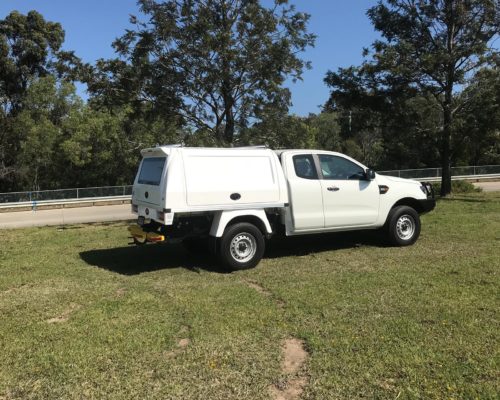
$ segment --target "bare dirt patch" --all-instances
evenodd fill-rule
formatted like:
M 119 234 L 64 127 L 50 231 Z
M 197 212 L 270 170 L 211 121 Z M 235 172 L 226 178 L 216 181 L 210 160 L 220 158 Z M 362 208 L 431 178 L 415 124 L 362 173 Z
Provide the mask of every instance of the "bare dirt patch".
M 305 348 L 303 341 L 295 338 L 289 338 L 284 341 L 282 348 L 283 355 L 282 370 L 283 375 L 294 376 L 277 384 L 271 386 L 269 390 L 271 395 L 274 400 L 296 400 L 300 398 L 308 381 L 304 374 L 303 368 L 309 356 Z
M 244 282 L 249 288 L 253 289 L 259 293 L 267 297 L 272 297 L 272 293 L 267 290 L 254 281 L 248 280 L 244 280 Z
M 56 317 L 50 319 L 45 322 L 52 324 L 53 323 L 59 323 L 66 322 L 70 317 L 72 313 L 81 308 L 81 306 L 77 304 L 73 303 L 71 303 L 69 307 L 60 315 Z
M 30 287 L 34 285 L 28 284 L 22 284 L 20 285 L 11 287 L 5 290 L 1 291 L 0 290 L 0 294 L 8 294 L 22 290 Z M 0 399 L 1 400 L 1 397 Z
M 190 343 L 191 342 L 189 338 L 182 338 L 184 339 L 180 339 L 177 344 L 179 348 L 181 348 L 182 349 L 187 347 Z
M 272 386 L 270 390 L 271 395 L 274 400 L 295 400 L 300 398 L 307 383 L 307 380 L 304 378 L 297 378 L 299 379 L 294 379 L 287 382 L 281 389 L 276 386 Z
M 266 297 L 272 298 L 281 309 L 285 306 L 285 302 L 282 300 L 277 298 L 271 292 L 260 285 L 254 281 L 248 280 L 244 280 L 244 283 L 250 288 L 256 291 L 260 294 Z
M 123 296 L 126 292 L 127 291 L 126 288 L 120 288 L 118 289 L 117 289 L 115 293 L 117 297 L 123 297 Z
M 289 374 L 293 374 L 297 373 L 308 358 L 308 354 L 304 348 L 304 342 L 298 339 L 293 338 L 285 340 L 283 347 L 283 351 L 284 357 L 282 369 L 284 373 Z
M 175 357 L 179 354 L 190 345 L 192 339 L 185 337 L 180 339 L 177 342 L 177 348 L 174 349 L 170 351 L 164 353 L 166 358 L 171 358 Z M 182 326 L 180 330 L 179 331 L 179 335 L 186 335 L 188 334 L 190 329 L 189 326 Z

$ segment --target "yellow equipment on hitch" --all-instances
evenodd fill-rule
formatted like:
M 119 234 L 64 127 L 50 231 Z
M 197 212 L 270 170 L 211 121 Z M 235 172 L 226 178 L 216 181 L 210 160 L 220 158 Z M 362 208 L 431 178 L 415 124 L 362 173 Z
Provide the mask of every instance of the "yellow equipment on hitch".
M 140 226 L 136 225 L 128 226 L 128 231 L 129 231 L 133 240 L 134 244 L 139 245 L 144 244 L 148 242 L 156 243 L 165 241 L 165 236 L 159 234 L 155 232 L 147 232 L 143 230 Z

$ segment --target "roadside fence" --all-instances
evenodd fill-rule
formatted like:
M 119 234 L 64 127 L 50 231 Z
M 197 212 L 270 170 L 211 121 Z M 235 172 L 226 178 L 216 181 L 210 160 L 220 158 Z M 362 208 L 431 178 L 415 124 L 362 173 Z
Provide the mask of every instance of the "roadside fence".
M 485 165 L 483 166 L 475 166 L 453 167 L 451 169 L 452 178 L 458 179 L 461 178 L 469 178 L 469 179 L 500 176 L 500 165 Z M 424 169 L 391 170 L 387 171 L 376 171 L 381 174 L 409 179 L 425 180 L 423 179 L 434 180 L 439 180 L 442 176 L 442 168 L 426 168 Z
M 32 191 L 20 192 L 0 193 L 0 204 L 7 203 L 25 203 L 41 202 L 57 200 L 61 201 L 68 200 L 93 199 L 96 198 L 107 198 L 131 196 L 132 190 L 132 185 L 127 185 L 125 186 L 114 186 L 96 187 L 82 188 L 60 189 L 54 190 Z
M 123 186 L 112 186 L 64 189 L 20 192 L 0 193 L 0 208 L 18 205 L 27 205 L 35 209 L 38 205 L 58 203 L 58 204 L 94 201 L 119 200 L 129 200 L 132 193 L 132 185 L 125 185 Z M 452 167 L 452 179 L 470 179 L 493 178 L 500 178 L 500 165 L 486 165 L 482 166 L 474 166 Z M 441 168 L 426 168 L 424 169 L 417 169 L 376 171 L 381 174 L 410 179 L 436 181 L 440 180 L 442 171 Z

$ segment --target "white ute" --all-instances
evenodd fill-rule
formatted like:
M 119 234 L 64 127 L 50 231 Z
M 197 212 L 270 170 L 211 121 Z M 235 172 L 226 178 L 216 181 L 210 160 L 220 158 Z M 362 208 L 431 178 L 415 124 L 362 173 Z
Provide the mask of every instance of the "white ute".
M 144 149 L 141 153 L 143 158 L 133 185 L 132 211 L 138 215 L 138 224 L 129 228 L 135 243 L 158 242 L 183 242 L 189 245 L 198 242 L 207 242 L 212 252 L 218 254 L 225 266 L 233 270 L 247 269 L 256 266 L 264 254 L 266 239 L 277 233 L 283 233 L 287 236 L 329 232 L 383 228 L 392 244 L 401 246 L 414 244 L 420 233 L 420 214 L 430 211 L 435 207 L 434 193 L 430 184 L 377 174 L 344 154 L 318 150 L 286 150 L 274 151 L 263 147 L 241 148 L 188 148 L 177 145 Z

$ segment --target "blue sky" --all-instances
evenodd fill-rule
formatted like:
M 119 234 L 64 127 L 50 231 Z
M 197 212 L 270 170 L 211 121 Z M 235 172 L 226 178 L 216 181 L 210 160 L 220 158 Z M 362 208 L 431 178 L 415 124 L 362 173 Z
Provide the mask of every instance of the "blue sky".
M 312 70 L 304 71 L 303 82 L 289 83 L 292 94 L 293 105 L 291 112 L 301 115 L 306 115 L 310 112 L 318 112 L 320 107 L 328 98 L 328 89 L 323 82 L 326 71 L 360 63 L 362 48 L 370 45 L 377 36 L 365 14 L 367 9 L 375 4 L 377 0 L 290 0 L 299 10 L 311 14 L 309 30 L 318 36 L 315 48 L 311 48 L 301 57 L 312 62 Z M 86 62 L 93 62 L 100 58 L 109 58 L 115 56 L 111 44 L 114 39 L 124 33 L 125 29 L 130 27 L 128 20 L 130 14 L 138 14 L 136 0 L 0 0 L 0 15 L 2 19 L 14 9 L 24 13 L 33 9 L 37 10 L 48 20 L 61 23 L 66 33 L 65 49 L 72 50 Z

